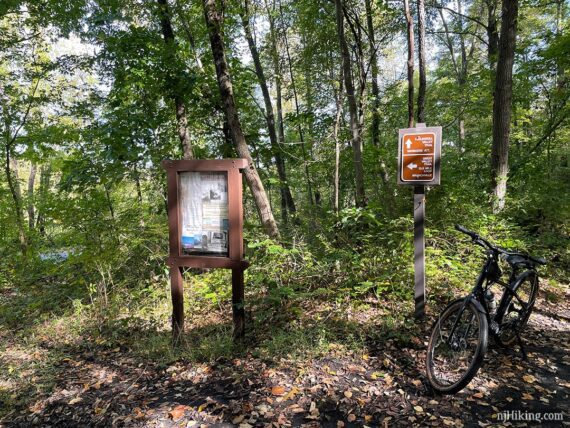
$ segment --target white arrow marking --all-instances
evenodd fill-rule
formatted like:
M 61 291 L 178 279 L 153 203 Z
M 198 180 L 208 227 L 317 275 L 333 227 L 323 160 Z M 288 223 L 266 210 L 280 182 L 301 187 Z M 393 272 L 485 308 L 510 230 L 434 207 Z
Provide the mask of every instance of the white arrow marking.
M 408 139 L 405 143 L 408 150 L 411 148 L 412 144 L 412 142 Z
M 410 163 L 412 164 L 407 165 L 408 168 L 413 170 L 414 169 L 418 167 L 418 165 L 414 163 Z

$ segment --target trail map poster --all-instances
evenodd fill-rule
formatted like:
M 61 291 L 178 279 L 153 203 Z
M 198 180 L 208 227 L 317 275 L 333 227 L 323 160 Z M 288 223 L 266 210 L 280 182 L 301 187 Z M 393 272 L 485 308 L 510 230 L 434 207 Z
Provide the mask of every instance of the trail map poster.
M 182 253 L 192 255 L 205 254 L 228 256 L 228 231 L 229 227 L 228 212 L 228 183 L 226 172 L 181 172 L 179 176 L 179 192 L 181 227 L 181 243 Z

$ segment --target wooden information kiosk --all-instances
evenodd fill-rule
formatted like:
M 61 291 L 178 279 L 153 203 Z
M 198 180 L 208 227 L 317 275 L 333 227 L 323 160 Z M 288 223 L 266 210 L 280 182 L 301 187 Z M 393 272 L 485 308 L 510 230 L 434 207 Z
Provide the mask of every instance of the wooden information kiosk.
M 172 321 L 173 337 L 176 343 L 180 338 L 184 328 L 183 280 L 183 268 L 223 268 L 232 269 L 232 304 L 234 327 L 234 337 L 238 338 L 244 336 L 245 326 L 244 295 L 244 271 L 249 265 L 244 259 L 243 234 L 242 178 L 241 169 L 247 168 L 247 161 L 243 159 L 225 159 L 223 160 L 166 160 L 161 163 L 167 174 L 169 238 L 169 253 L 168 264 L 170 268 L 172 302 L 173 306 Z

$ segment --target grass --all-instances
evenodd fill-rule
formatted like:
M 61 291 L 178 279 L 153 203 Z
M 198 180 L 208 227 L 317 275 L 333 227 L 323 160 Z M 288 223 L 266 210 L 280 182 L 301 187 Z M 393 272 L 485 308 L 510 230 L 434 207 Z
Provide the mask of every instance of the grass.
M 37 396 L 52 391 L 63 370 L 62 362 L 84 352 L 94 353 L 118 348 L 124 357 L 164 366 L 180 360 L 197 364 L 244 357 L 249 354 L 270 363 L 282 359 L 308 361 L 331 351 L 365 353 L 377 348 L 388 338 L 409 347 L 420 326 L 413 322 L 413 279 L 407 252 L 399 253 L 376 242 L 366 253 L 351 254 L 333 249 L 331 254 L 348 257 L 339 261 L 311 254 L 306 248 L 285 249 L 270 242 L 256 249 L 256 260 L 248 272 L 246 292 L 247 334 L 243 343 L 233 342 L 232 333 L 229 275 L 226 271 L 216 270 L 189 278 L 185 288 L 186 333 L 179 347 L 171 345 L 170 316 L 171 309 L 169 283 L 166 272 L 143 279 L 131 278 L 104 282 L 105 288 L 92 277 L 75 274 L 76 266 L 51 267 L 49 272 L 32 272 L 18 284 L 3 285 L 0 296 L 0 365 L 5 369 L 0 371 L 0 419 L 17 407 L 32 405 Z M 484 256 L 450 233 L 442 232 L 428 236 L 427 264 L 428 310 L 432 318 L 439 306 L 470 289 Z M 564 272 L 570 258 L 567 249 L 547 239 L 542 245 L 528 245 L 543 254 L 550 251 L 558 258 L 546 269 L 544 285 L 553 290 L 567 289 Z

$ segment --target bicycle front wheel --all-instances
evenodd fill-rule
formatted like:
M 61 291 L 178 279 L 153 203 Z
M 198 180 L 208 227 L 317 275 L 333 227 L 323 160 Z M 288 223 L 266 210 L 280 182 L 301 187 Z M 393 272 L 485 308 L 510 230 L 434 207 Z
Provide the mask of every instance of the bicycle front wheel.
M 488 339 L 488 325 L 486 317 L 479 305 L 472 301 L 464 306 L 464 298 L 450 303 L 442 313 L 434 326 L 428 345 L 426 360 L 426 366 L 428 379 L 433 388 L 440 393 L 451 394 L 458 392 L 466 386 L 476 374 L 482 362 L 487 349 Z

